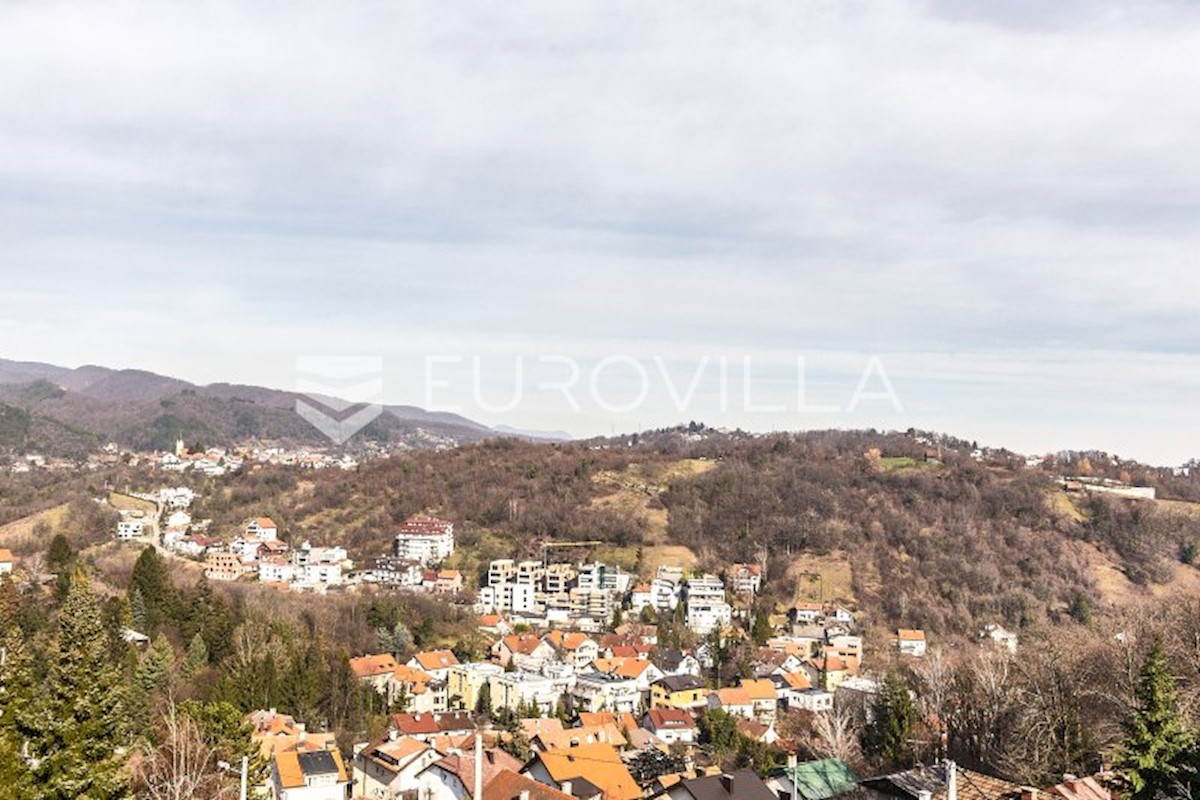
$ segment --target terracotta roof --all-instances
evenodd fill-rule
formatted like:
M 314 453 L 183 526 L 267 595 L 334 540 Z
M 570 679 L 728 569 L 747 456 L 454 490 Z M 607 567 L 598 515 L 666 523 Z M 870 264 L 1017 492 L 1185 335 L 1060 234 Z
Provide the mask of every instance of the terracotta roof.
M 897 634 L 898 639 L 902 641 L 921 641 L 925 640 L 925 631 L 918 629 L 898 629 Z
M 1094 778 L 1090 777 L 1081 778 L 1067 777 L 1062 783 L 1046 790 L 1046 794 L 1054 798 L 1063 798 L 1067 800 L 1111 800 L 1112 793 Z
M 634 800 L 642 796 L 642 792 L 623 763 L 615 747 L 605 744 L 588 744 L 575 747 L 542 752 L 535 755 L 535 761 L 540 761 L 553 780 L 560 785 L 565 781 L 573 781 L 581 778 L 598 787 L 603 787 L 605 800 Z
M 258 517 L 253 521 L 257 524 L 259 528 L 278 528 L 275 522 L 272 518 L 263 516 L 265 517 Z
M 551 645 L 560 650 L 574 651 L 586 643 L 592 640 L 586 634 L 575 632 L 568 632 L 557 630 L 550 632 L 545 638 Z
M 789 688 L 799 690 L 807 690 L 812 688 L 811 683 L 807 675 L 801 672 L 793 672 L 789 673 L 784 673 L 780 676 Z
M 626 742 L 624 732 L 613 723 L 599 725 L 565 728 L 560 731 L 548 731 L 539 733 L 537 739 L 545 750 L 549 750 L 576 747 L 583 745 L 601 743 L 623 748 Z
M 650 725 L 654 729 L 669 729 L 673 730 L 692 729 L 696 728 L 696 722 L 688 712 L 680 709 L 653 709 L 646 714 Z
M 601 711 L 597 712 L 579 712 L 578 717 L 580 726 L 612 725 L 632 731 L 638 729 L 638 721 L 632 714 L 625 712 Z
M 370 758 L 382 767 L 390 772 L 397 773 L 410 761 L 417 756 L 431 749 L 427 743 L 408 736 L 401 736 L 394 740 L 386 738 L 363 749 L 360 755 L 364 758 Z M 382 754 L 385 758 L 376 758 L 376 754 Z
M 372 677 L 387 673 L 392 673 L 399 666 L 391 654 L 378 654 L 349 659 L 349 666 L 358 679 Z
M 501 770 L 484 787 L 483 800 L 518 800 L 523 797 L 532 800 L 573 800 L 572 796 L 513 771 Z
M 755 680 L 747 679 L 741 680 L 741 688 L 745 690 L 752 700 L 777 700 L 777 694 L 774 683 L 767 679 L 759 679 Z
M 752 705 L 753 701 L 749 692 L 744 689 L 740 688 L 729 688 L 719 689 L 711 694 L 716 696 L 721 706 L 748 706 Z
M 449 650 L 437 650 L 417 653 L 413 657 L 421 666 L 424 670 L 443 669 L 459 664 L 457 657 Z
M 410 667 L 406 665 L 398 665 L 393 673 L 393 679 L 398 682 L 412 685 L 415 693 L 423 693 L 426 689 L 428 683 L 433 679 L 430 675 L 422 670 Z
M 336 774 L 338 782 L 345 783 L 348 779 L 340 751 L 335 747 L 331 749 L 311 752 L 300 752 L 292 751 L 276 754 L 275 762 L 280 784 L 284 789 L 300 788 L 304 786 L 306 776 Z
M 475 726 L 471 713 L 463 711 L 438 713 L 398 713 L 392 715 L 391 726 L 401 733 L 409 735 L 428 735 L 455 732 L 469 732 L 474 730 Z
M 440 570 L 437 574 L 439 580 L 453 580 L 462 578 L 461 573 L 457 570 Z
M 7 549 L 0 549 L 0 562 L 13 562 L 14 558 L 11 550 Z
M 475 751 L 472 749 L 449 755 L 432 764 L 428 769 L 439 769 L 457 776 L 469 792 L 474 785 L 475 765 Z M 483 783 L 487 784 L 502 771 L 516 771 L 521 769 L 522 763 L 502 749 L 496 748 L 483 748 Z
M 652 666 L 649 661 L 634 659 L 627 659 L 613 672 L 622 677 L 635 679 L 640 677 Z
M 515 634 L 504 637 L 501 641 L 503 645 L 513 653 L 525 655 L 530 655 L 538 646 L 542 641 L 536 634 L 526 633 L 521 634 Z
M 494 627 L 503 621 L 503 617 L 497 614 L 481 615 L 479 621 L 480 626 L 485 627 Z

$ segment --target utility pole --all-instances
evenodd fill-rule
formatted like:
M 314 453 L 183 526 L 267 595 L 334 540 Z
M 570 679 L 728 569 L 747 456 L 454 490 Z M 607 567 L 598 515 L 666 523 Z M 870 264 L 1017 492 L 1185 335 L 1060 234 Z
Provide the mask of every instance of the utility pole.
M 239 796 L 240 800 L 247 800 L 248 796 L 248 756 L 242 756 L 240 779 L 240 789 Z

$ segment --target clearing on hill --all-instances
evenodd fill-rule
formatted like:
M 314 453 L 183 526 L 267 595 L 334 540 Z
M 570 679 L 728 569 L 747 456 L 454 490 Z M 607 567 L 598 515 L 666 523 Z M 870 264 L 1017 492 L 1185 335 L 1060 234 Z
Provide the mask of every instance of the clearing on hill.
M 795 602 L 854 601 L 851 562 L 845 552 L 835 551 L 825 555 L 805 553 L 794 556 L 788 565 L 785 579 L 794 583 L 796 587 L 794 596 Z
M 660 565 L 683 567 L 686 573 L 695 570 L 698 563 L 698 559 L 695 553 L 688 547 L 675 545 L 657 545 L 643 547 L 639 570 L 643 577 L 652 578 Z
M 20 552 L 30 552 L 36 550 L 44 550 L 49 544 L 49 539 L 42 540 L 35 537 L 35 528 L 44 521 L 52 530 L 59 526 L 68 510 L 68 504 L 64 503 L 10 522 L 0 527 L 0 546 Z
M 716 466 L 716 461 L 705 459 L 682 459 L 661 464 L 633 464 L 622 470 L 605 470 L 596 473 L 592 479 L 597 485 L 611 489 L 609 493 L 592 501 L 591 505 L 596 508 L 612 508 L 636 514 L 646 519 L 643 541 L 654 546 L 667 540 L 668 516 L 666 509 L 656 502 L 673 481 L 698 475 L 708 471 Z

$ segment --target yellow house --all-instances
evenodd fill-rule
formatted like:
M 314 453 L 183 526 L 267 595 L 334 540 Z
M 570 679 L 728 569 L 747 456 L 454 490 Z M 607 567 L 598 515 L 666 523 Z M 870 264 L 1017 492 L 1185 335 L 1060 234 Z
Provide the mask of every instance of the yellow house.
M 650 707 L 654 709 L 665 708 L 691 709 L 705 706 L 707 702 L 707 691 L 702 681 L 692 675 L 681 674 L 665 676 L 651 685 Z
M 447 688 L 448 704 L 451 709 L 461 709 L 474 710 L 478 704 L 481 691 L 492 676 L 501 674 L 505 671 L 501 666 L 488 662 L 457 664 L 449 667 L 447 673 Z

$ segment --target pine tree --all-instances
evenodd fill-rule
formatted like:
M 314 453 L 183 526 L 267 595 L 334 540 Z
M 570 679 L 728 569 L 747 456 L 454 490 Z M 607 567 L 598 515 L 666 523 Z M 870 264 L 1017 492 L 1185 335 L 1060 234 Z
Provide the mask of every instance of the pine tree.
M 10 626 L 2 644 L 3 656 L 0 672 L 0 800 L 18 800 L 31 795 L 30 770 L 22 756 L 28 713 L 35 689 L 32 669 L 20 630 Z
M 124 772 L 125 702 L 118 669 L 109 659 L 99 604 L 85 575 L 80 570 L 71 577 L 67 594 L 59 615 L 59 631 L 51 654 L 49 675 L 35 697 L 29 739 L 35 791 L 28 796 L 46 800 L 109 800 L 128 796 Z
M 192 638 L 189 644 L 184 665 L 184 669 L 187 675 L 191 676 L 209 664 L 209 651 L 201 633 L 197 632 Z
M 137 631 L 143 633 L 147 631 L 149 627 L 149 619 L 147 607 L 143 594 L 138 588 L 134 588 L 131 593 L 130 598 L 130 615 L 132 628 Z
M 1187 760 L 1195 740 L 1177 711 L 1175 682 L 1168 669 L 1161 641 L 1156 641 L 1147 656 L 1140 675 L 1136 693 L 1137 707 L 1125 727 L 1125 738 L 1117 759 L 1117 767 L 1125 776 L 1131 788 L 1128 797 L 1132 800 L 1150 800 L 1162 796 L 1177 796 L 1179 782 L 1185 780 Z
M 147 546 L 142 552 L 134 566 L 130 577 L 129 590 L 131 594 L 140 593 L 144 604 L 146 620 L 144 629 L 138 629 L 150 635 L 161 625 L 174 623 L 179 615 L 179 605 L 178 594 L 169 576 L 162 558 L 153 547 Z
M 864 742 L 866 751 L 878 757 L 890 766 L 907 767 L 911 762 L 911 748 L 909 742 L 916 719 L 916 715 L 908 687 L 898 674 L 892 672 L 886 678 L 873 707 L 873 720 L 865 731 Z

